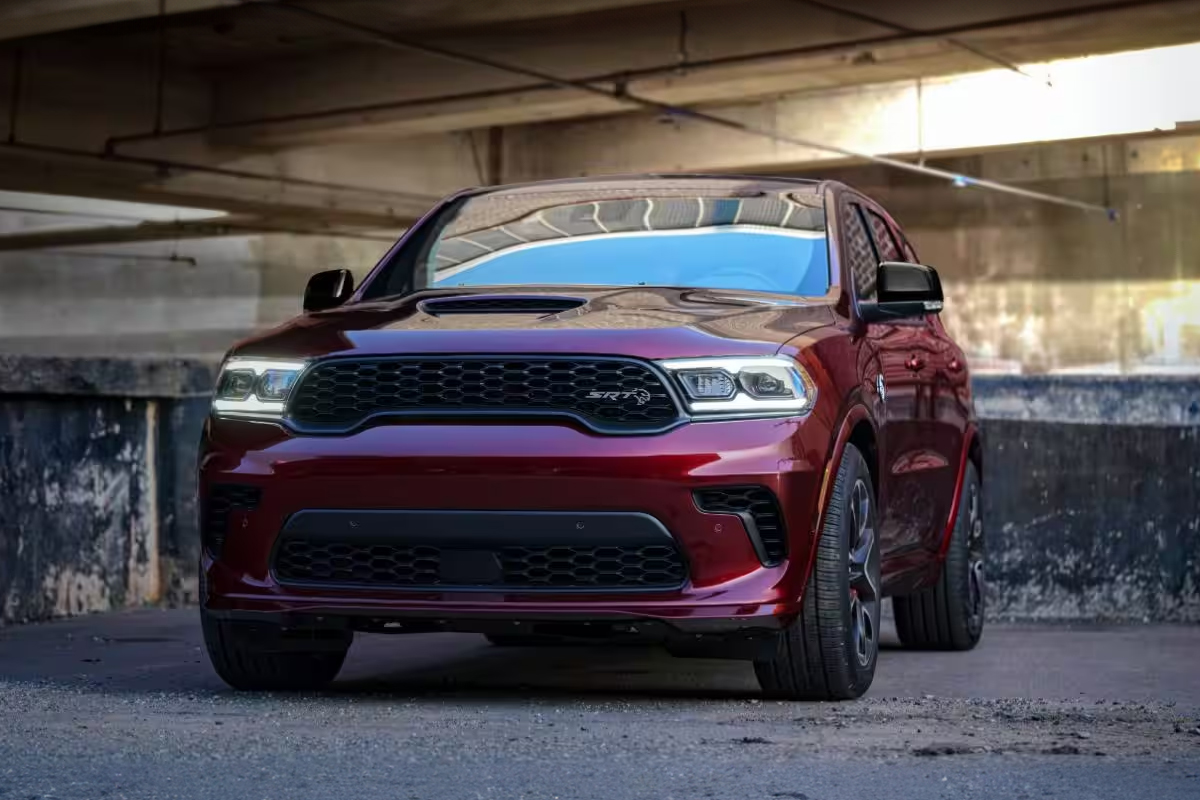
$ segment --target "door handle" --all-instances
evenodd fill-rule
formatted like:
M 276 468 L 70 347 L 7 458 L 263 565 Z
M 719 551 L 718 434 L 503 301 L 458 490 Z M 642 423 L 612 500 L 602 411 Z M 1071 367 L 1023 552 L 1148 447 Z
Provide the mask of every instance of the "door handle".
M 925 361 L 918 356 L 912 355 L 905 363 L 906 368 L 914 372 L 919 371 L 925 366 Z

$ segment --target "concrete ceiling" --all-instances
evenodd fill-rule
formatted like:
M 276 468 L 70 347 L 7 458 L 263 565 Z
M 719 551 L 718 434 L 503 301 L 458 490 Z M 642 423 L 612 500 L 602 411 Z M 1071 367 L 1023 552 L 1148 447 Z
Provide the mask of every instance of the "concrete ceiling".
M 576 158 L 599 156 L 597 164 L 616 163 L 603 131 L 634 131 L 643 139 L 657 135 L 636 104 L 380 42 L 380 35 L 589 83 L 605 91 L 619 88 L 663 102 L 719 109 L 745 103 L 750 116 L 828 108 L 829 102 L 804 100 L 808 95 L 1085 55 L 1200 41 L 1200 0 L 980 0 L 968 4 L 926 0 L 548 0 L 166 0 L 162 17 L 158 0 L 9 0 L 0 9 L 0 105 L 0 189 L 47 191 L 224 209 L 251 226 L 256 220 L 382 228 L 410 222 L 426 199 L 462 185 L 506 178 L 514 144 L 525 140 L 544 153 L 566 129 Z M 805 124 L 827 141 L 854 141 L 855 119 L 887 120 L 839 103 L 837 113 Z M 643 144 L 629 151 L 661 160 L 672 147 Z M 585 173 L 589 165 L 555 159 L 554 172 Z M 689 165 L 676 151 L 663 167 Z M 768 164 L 775 151 L 759 148 Z
M 390 140 L 409 135 L 611 114 L 634 108 L 628 103 L 561 89 L 520 75 L 379 46 L 354 30 L 285 8 L 298 7 L 428 45 L 636 93 L 675 104 L 724 103 L 793 92 L 942 75 L 1012 64 L 1200 40 L 1200 12 L 1193 3 L 1129 2 L 1098 4 L 1084 0 L 993 0 L 965 5 L 922 0 L 898 8 L 877 0 L 849 0 L 838 5 L 846 14 L 806 0 L 712 0 L 684 3 L 661 0 L 578 0 L 438 3 L 433 0 L 358 0 L 310 3 L 251 2 L 159 19 L 149 18 L 60 33 L 57 38 L 76 53 L 152 61 L 161 42 L 168 71 L 206 83 L 215 99 L 208 117 L 200 126 L 168 126 L 167 138 L 199 134 L 228 145 L 282 147 L 338 141 Z

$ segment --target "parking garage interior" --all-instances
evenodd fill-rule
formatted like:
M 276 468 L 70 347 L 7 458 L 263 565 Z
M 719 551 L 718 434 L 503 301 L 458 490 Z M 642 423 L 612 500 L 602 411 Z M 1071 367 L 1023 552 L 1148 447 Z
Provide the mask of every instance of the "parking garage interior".
M 0 4 L 0 688 L 45 678 L 79 690 L 78 672 L 113 665 L 110 679 L 134 691 L 138 660 L 69 648 L 71 668 L 53 661 L 55 629 L 108 641 L 167 640 L 171 659 L 187 659 L 199 545 L 193 462 L 220 359 L 234 341 L 296 316 L 310 274 L 344 266 L 360 279 L 440 197 L 461 189 L 566 177 L 679 172 L 813 177 L 846 182 L 883 203 L 904 227 L 921 261 L 938 268 L 947 295 L 942 320 L 969 357 L 987 453 L 986 525 L 990 535 L 990 614 L 1015 649 L 1024 625 L 1042 634 L 1115 625 L 1113 636 L 1077 644 L 1126 676 L 1155 672 L 1159 652 L 1187 661 L 1200 648 L 1200 165 L 1200 3 L 1193 0 L 987 0 L 963 5 L 923 0 L 492 0 L 13 0 Z M 656 661 L 618 661 L 611 682 L 555 651 L 551 671 L 442 643 L 431 647 L 460 685 L 522 703 L 525 685 L 493 676 L 529 668 L 539 716 L 561 697 L 690 696 L 692 684 L 655 682 Z M 1167 711 L 1132 721 L 1142 736 L 1110 747 L 1167 748 L 1183 765 L 1162 796 L 1195 793 L 1200 719 Z M 1099 676 L 1085 698 L 1200 705 L 1186 676 L 1167 670 L 1160 684 Z M 398 677 L 366 660 L 355 664 L 349 697 L 442 691 L 424 661 Z M 950 680 L 960 698 L 1078 697 L 1058 676 L 1025 683 L 988 660 L 998 691 Z M 898 679 L 883 690 L 918 704 L 847 713 L 903 717 L 951 736 L 927 681 Z M 1046 637 L 1029 656 L 1053 677 L 1076 669 Z M 162 691 L 218 691 L 196 668 Z M 750 704 L 743 676 L 721 671 L 731 703 Z M 983 765 L 979 787 L 1003 788 L 1004 769 Z M 767 797 L 840 796 L 790 788 L 762 786 Z M 1029 734 L 1042 750 L 1065 745 L 1040 729 Z M 13 702 L 44 714 L 41 698 L 18 692 Z M 30 769 L 31 785 L 46 793 L 52 773 Z M 1116 766 L 1110 787 L 1089 788 L 1098 797 L 1127 780 Z M 1044 785 L 1067 786 L 1079 778 L 1068 769 Z M 412 796 L 453 796 L 433 782 Z M 587 710 L 573 709 L 570 724 L 588 728 Z M 911 733 L 912 749 L 939 744 Z M 941 676 L 950 665 L 917 663 Z M 1076 726 L 1076 708 L 1055 708 Z M 734 738 L 761 738 L 751 725 Z

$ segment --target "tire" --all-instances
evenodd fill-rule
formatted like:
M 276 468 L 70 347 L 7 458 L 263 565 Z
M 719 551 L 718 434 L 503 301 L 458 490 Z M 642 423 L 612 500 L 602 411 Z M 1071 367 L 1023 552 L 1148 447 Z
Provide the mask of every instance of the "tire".
M 875 494 L 867 464 L 856 447 L 847 444 L 837 472 L 799 617 L 781 633 L 771 658 L 755 661 L 755 672 L 765 693 L 774 698 L 802 700 L 845 700 L 860 697 L 872 683 L 878 657 L 880 609 L 880 556 L 876 527 Z
M 905 647 L 926 650 L 964 651 L 974 648 L 981 638 L 985 611 L 985 586 L 983 574 L 984 542 L 982 523 L 981 484 L 974 464 L 968 463 L 959 500 L 959 507 L 945 561 L 938 579 L 934 585 L 909 595 L 895 597 L 893 601 L 898 638 Z
M 291 632 L 285 637 L 277 630 L 268 627 L 216 619 L 202 609 L 201 613 L 204 638 L 212 666 L 222 680 L 234 689 L 246 691 L 294 691 L 317 690 L 327 687 L 335 678 L 342 666 L 353 637 L 349 631 Z

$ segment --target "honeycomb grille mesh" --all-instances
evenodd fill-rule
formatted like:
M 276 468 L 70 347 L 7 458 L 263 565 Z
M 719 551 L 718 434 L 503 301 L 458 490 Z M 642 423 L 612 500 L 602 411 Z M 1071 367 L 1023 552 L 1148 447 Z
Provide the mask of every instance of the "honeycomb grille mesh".
M 775 496 L 769 489 L 759 486 L 740 486 L 736 487 L 723 487 L 700 490 L 695 493 L 697 504 L 701 511 L 709 513 L 749 513 L 754 521 L 765 550 L 767 566 L 780 563 L 787 556 L 787 539 L 782 513 Z
M 202 519 L 201 523 L 204 546 L 214 555 L 220 556 L 228 533 L 230 514 L 235 511 L 252 511 L 257 508 L 261 499 L 261 491 L 260 487 L 238 484 L 215 484 L 210 487 L 202 509 Z
M 686 576 L 686 567 L 678 549 L 670 545 L 616 546 L 594 547 L 569 545 L 544 547 L 501 547 L 494 553 L 501 570 L 497 586 L 534 589 L 673 588 L 682 584 Z M 282 542 L 275 557 L 275 574 L 283 582 L 322 583 L 379 587 L 424 587 L 473 585 L 453 582 L 442 575 L 443 550 L 434 546 L 316 541 L 296 538 Z
M 542 411 L 570 412 L 602 428 L 655 429 L 678 418 L 679 412 L 663 382 L 651 368 L 635 361 L 591 359 L 487 358 L 441 359 L 420 358 L 392 358 L 365 360 L 338 360 L 319 364 L 307 373 L 294 391 L 288 415 L 299 424 L 316 427 L 343 428 L 359 424 L 373 414 L 392 412 L 458 412 L 526 413 Z
M 500 553 L 505 583 L 516 586 L 545 587 L 653 587 L 676 586 L 683 582 L 685 570 L 676 548 L 666 545 L 650 545 L 638 547 L 622 547 L 614 546 L 592 547 L 565 546 L 532 548 L 528 547 L 506 547 Z
M 283 542 L 276 557 L 276 573 L 282 580 L 342 584 L 359 584 L 379 586 L 436 585 L 439 581 L 441 554 L 439 548 L 427 546 L 402 546 L 387 544 L 362 544 L 318 542 L 298 539 Z

